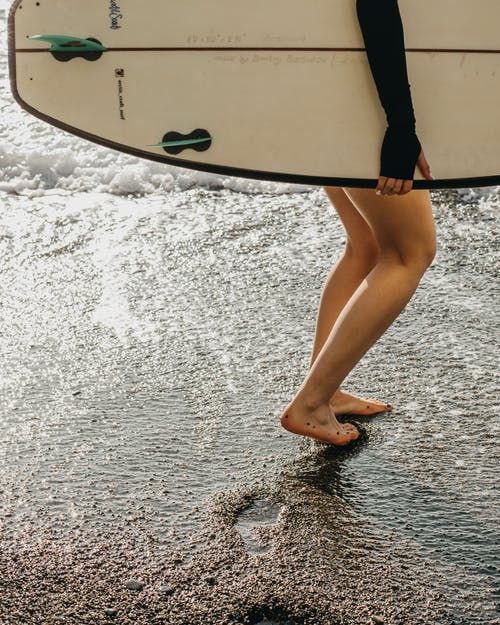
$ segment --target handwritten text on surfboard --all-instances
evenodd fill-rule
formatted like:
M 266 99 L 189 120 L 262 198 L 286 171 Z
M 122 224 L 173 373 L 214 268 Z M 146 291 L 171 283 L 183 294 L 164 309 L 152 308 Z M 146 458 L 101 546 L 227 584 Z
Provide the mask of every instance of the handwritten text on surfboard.
M 332 66 L 335 61 L 334 57 L 331 59 L 325 55 L 302 55 L 281 53 L 281 55 L 275 54 L 258 54 L 242 54 L 238 55 L 230 54 L 219 54 L 213 57 L 215 61 L 232 62 L 238 62 L 243 65 L 248 64 L 270 64 L 274 65 L 289 64 L 326 64 L 330 61 Z
M 122 68 L 115 68 L 115 77 L 117 80 L 118 100 L 120 120 L 125 120 L 125 111 L 124 88 L 124 82 L 123 80 L 125 76 L 125 70 Z
M 120 29 L 121 27 L 120 20 L 124 19 L 123 18 L 123 14 L 121 13 L 121 9 L 118 3 L 114 0 L 109 0 L 109 15 L 111 22 L 110 29 Z

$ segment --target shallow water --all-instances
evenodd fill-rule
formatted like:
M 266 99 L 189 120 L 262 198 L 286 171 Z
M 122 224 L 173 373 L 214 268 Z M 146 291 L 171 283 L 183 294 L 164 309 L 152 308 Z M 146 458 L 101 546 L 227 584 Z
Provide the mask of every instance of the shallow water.
M 498 311 L 498 188 L 432 192 L 438 232 L 438 254 L 407 309 L 351 374 L 343 387 L 395 404 L 394 413 L 361 422 L 366 434 L 351 452 L 337 455 L 314 443 L 302 442 L 280 429 L 277 418 L 306 374 L 319 295 L 329 268 L 342 251 L 345 235 L 322 190 L 218 177 L 142 161 L 91 145 L 44 125 L 21 112 L 9 97 L 4 58 L 0 66 L 0 262 L 0 529 L 8 536 L 31 527 L 56 530 L 61 538 L 75 531 L 104 536 L 120 521 L 152 533 L 167 551 L 172 545 L 189 553 L 191 536 L 205 523 L 213 502 L 243 492 L 239 505 L 225 504 L 248 553 L 257 558 L 272 555 L 283 524 L 298 535 L 309 522 L 316 535 L 297 555 L 302 567 L 322 557 L 336 559 L 339 532 L 345 549 L 368 561 L 390 552 L 414 576 L 440 591 L 450 622 L 487 625 L 497 622 L 499 553 L 498 445 L 497 367 Z M 265 622 L 285 623 L 286 615 Z

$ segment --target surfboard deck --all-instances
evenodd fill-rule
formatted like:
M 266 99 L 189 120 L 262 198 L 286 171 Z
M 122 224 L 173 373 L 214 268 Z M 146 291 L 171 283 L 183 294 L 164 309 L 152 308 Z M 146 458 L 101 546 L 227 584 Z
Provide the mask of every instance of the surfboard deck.
M 378 178 L 380 149 L 386 122 L 370 72 L 353 0 L 258 0 L 252 3 L 235 0 L 148 0 L 147 5 L 131 0 L 86 0 L 83 6 L 79 0 L 16 0 L 9 16 L 9 61 L 13 93 L 23 108 L 53 125 L 100 144 L 152 160 L 221 174 L 315 185 L 374 187 Z M 417 132 L 436 180 L 426 182 L 416 168 L 414 188 L 472 187 L 500 184 L 500 44 L 496 26 L 500 21 L 500 4 L 495 0 L 481 0 L 472 6 L 468 0 L 428 0 L 417 3 L 399 0 L 405 30 L 408 68 L 417 123 Z M 64 59 L 50 51 L 50 42 L 27 38 L 31 36 L 57 34 L 74 41 L 91 38 L 106 48 L 91 59 L 72 46 Z

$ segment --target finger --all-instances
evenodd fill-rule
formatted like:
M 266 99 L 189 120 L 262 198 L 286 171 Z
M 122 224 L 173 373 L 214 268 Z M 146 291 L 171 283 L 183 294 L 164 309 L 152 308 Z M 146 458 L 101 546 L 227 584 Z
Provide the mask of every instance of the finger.
M 387 180 L 387 178 L 383 176 L 380 176 L 376 187 L 376 194 L 379 195 L 381 194 L 384 187 L 385 183 Z
M 382 193 L 388 195 L 392 194 L 392 190 L 396 180 L 395 178 L 388 178 L 384 187 L 382 191 Z
M 404 181 L 400 179 L 397 179 L 395 184 L 393 188 L 393 193 L 395 194 L 399 194 L 401 191 L 403 184 Z
M 406 180 L 403 182 L 403 186 L 400 195 L 403 195 L 411 191 L 413 183 L 413 181 L 411 180 Z
M 428 163 L 426 159 L 423 151 L 421 151 L 421 152 L 418 159 L 417 164 L 420 171 L 424 177 L 425 178 L 429 180 L 433 180 L 434 179 L 431 172 L 429 163 Z

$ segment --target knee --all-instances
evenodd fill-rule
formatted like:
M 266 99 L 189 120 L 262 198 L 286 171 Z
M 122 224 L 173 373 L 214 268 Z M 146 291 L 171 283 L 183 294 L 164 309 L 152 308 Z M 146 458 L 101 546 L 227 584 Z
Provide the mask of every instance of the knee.
M 428 242 L 422 251 L 422 261 L 425 266 L 426 270 L 432 263 L 436 255 L 437 251 L 437 244 L 435 238 Z
M 347 240 L 344 254 L 351 260 L 362 265 L 369 271 L 376 265 L 380 257 L 380 247 L 373 236 L 367 236 L 361 241 L 354 241 L 350 239 Z
M 431 265 L 436 255 L 437 250 L 436 239 L 435 237 L 430 237 L 429 239 L 422 241 L 420 245 L 417 247 L 416 251 L 411 254 L 410 261 L 413 264 L 421 268 L 422 274 Z
M 429 238 L 428 240 L 418 241 L 410 247 L 404 249 L 391 247 L 384 247 L 381 251 L 381 257 L 385 258 L 389 258 L 392 262 L 396 262 L 416 274 L 423 275 L 428 268 L 432 263 L 436 255 L 437 250 L 435 238 Z

